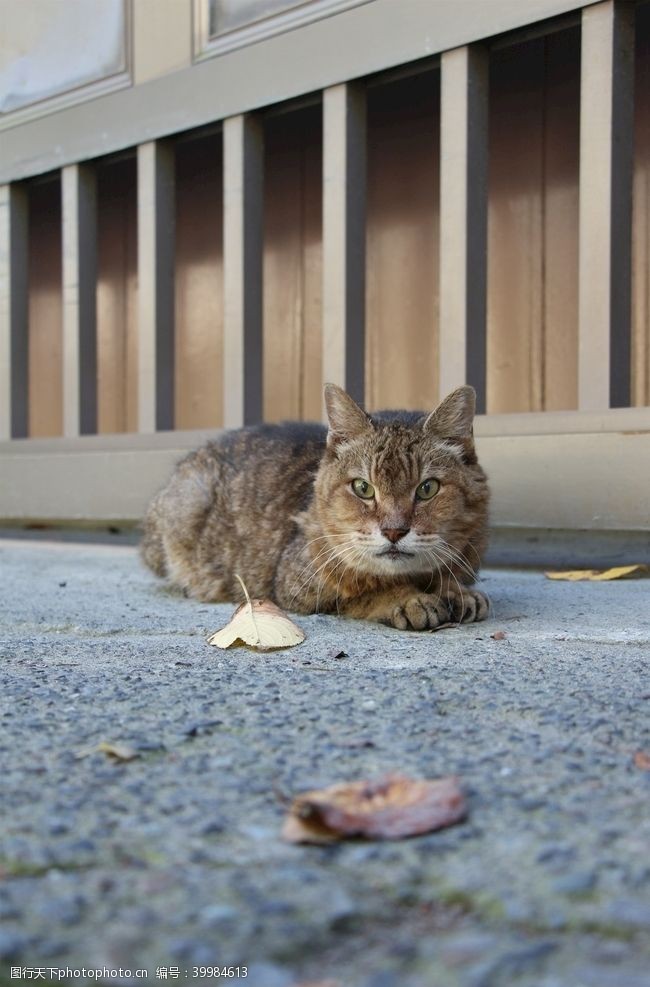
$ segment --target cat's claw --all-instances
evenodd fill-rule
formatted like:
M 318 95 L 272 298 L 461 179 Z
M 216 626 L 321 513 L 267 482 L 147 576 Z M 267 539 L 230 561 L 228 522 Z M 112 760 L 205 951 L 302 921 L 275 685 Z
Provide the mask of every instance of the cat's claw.
M 453 622 L 462 623 L 480 621 L 484 620 L 488 615 L 490 606 L 488 597 L 482 592 L 475 589 L 463 588 L 462 592 L 449 597 L 447 601 L 450 618 Z
M 444 599 L 428 594 L 421 593 L 413 596 L 394 608 L 389 622 L 396 628 L 402 630 L 419 630 L 434 629 L 449 622 L 464 623 L 484 620 L 489 614 L 489 600 L 485 594 L 475 589 L 463 589 L 462 593 L 451 595 Z
M 395 628 L 402 630 L 420 630 L 433 629 L 449 621 L 449 614 L 447 602 L 434 595 L 421 593 L 411 597 L 401 604 L 393 609 L 390 621 Z

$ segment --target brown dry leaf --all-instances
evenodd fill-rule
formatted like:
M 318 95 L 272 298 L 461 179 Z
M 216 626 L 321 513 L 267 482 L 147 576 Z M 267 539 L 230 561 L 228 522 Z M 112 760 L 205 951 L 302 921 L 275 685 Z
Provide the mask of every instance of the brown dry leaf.
M 580 581 L 605 581 L 629 578 L 650 578 L 650 566 L 642 563 L 605 569 L 574 570 L 568 571 L 547 571 L 543 574 L 548 578 L 555 580 Z
M 123 762 L 127 762 L 139 757 L 139 753 L 133 748 L 125 744 L 117 744 L 106 742 L 101 742 L 93 746 L 82 750 L 77 753 L 76 758 L 83 758 L 94 753 L 103 753 L 117 761 Z
M 466 804 L 457 778 L 453 776 L 435 780 L 414 780 L 394 773 L 376 780 L 338 784 L 325 789 L 307 792 L 295 798 L 282 830 L 283 838 L 290 842 L 329 843 L 343 838 L 357 836 L 379 839 L 396 839 L 428 832 L 451 825 L 466 817 Z
M 245 585 L 238 575 L 247 600 L 237 608 L 228 624 L 207 639 L 209 644 L 225 649 L 236 643 L 241 643 L 263 651 L 295 646 L 305 641 L 305 633 L 271 600 L 251 600 Z
M 641 770 L 650 771 L 650 754 L 644 751 L 637 751 L 634 755 L 634 765 Z

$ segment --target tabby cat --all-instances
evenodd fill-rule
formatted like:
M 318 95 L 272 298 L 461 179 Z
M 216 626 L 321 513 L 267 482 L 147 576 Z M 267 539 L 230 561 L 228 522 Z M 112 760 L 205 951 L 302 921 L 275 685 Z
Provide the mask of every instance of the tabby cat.
M 248 427 L 226 433 L 185 457 L 177 466 L 167 486 L 153 499 L 145 518 L 142 557 L 154 572 L 201 601 L 240 601 L 242 593 L 235 574 L 242 576 L 252 597 L 270 597 L 288 611 L 336 613 L 382 622 L 400 629 L 423 630 L 446 622 L 483 620 L 489 613 L 485 594 L 471 588 L 486 544 L 488 489 L 485 475 L 476 459 L 472 428 L 476 395 L 469 385 L 456 389 L 429 415 L 411 412 L 366 413 L 340 388 L 331 384 L 324 387 L 329 429 L 316 423 L 288 423 Z

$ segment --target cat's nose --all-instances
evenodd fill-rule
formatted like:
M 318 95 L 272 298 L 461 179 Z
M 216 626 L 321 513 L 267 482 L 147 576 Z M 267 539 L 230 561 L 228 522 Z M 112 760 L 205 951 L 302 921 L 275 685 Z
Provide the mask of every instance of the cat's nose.
M 391 543 L 395 544 L 401 539 L 409 533 L 410 528 L 382 528 L 382 533 Z

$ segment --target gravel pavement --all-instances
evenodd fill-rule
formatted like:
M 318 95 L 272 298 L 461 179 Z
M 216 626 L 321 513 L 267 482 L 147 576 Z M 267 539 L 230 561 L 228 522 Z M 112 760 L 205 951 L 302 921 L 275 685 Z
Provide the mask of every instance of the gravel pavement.
M 538 572 L 491 570 L 481 583 L 493 600 L 494 616 L 485 623 L 420 635 L 325 615 L 298 619 L 308 639 L 296 649 L 270 654 L 210 648 L 205 637 L 226 622 L 233 607 L 200 604 L 172 593 L 141 567 L 134 547 L 0 540 L 0 985 L 31 981 L 42 968 L 75 984 L 91 983 L 98 968 L 108 983 L 141 983 L 134 971 L 147 970 L 149 982 L 187 984 L 244 983 L 252 987 L 295 987 L 308 984 L 369 987 L 650 987 L 650 771 L 636 752 L 650 752 L 650 580 L 603 583 L 555 583 Z M 288 798 L 306 789 L 383 774 L 389 770 L 426 778 L 458 774 L 470 803 L 467 821 L 438 833 L 394 842 L 351 841 L 328 847 L 288 845 L 279 836 Z M 140 756 L 119 764 L 100 751 L 77 757 L 102 742 L 129 744 Z

